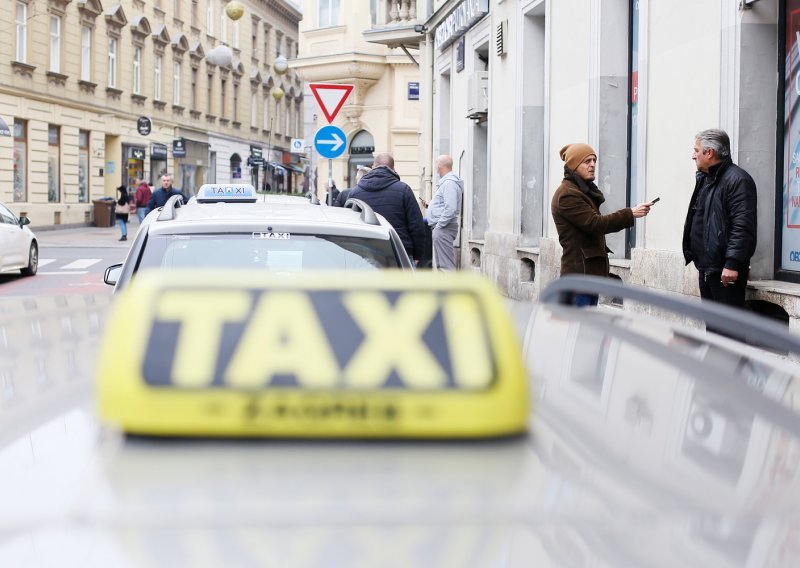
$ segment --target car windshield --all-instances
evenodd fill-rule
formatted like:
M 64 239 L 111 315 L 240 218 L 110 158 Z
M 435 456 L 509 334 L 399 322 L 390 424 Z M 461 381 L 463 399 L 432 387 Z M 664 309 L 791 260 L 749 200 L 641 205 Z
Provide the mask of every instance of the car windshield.
M 264 268 L 274 271 L 298 272 L 308 270 L 374 270 L 386 268 L 397 268 L 399 264 L 389 240 L 342 236 L 277 233 L 249 233 L 245 234 L 199 234 L 150 236 L 144 248 L 138 269 L 154 267 L 179 267 Z

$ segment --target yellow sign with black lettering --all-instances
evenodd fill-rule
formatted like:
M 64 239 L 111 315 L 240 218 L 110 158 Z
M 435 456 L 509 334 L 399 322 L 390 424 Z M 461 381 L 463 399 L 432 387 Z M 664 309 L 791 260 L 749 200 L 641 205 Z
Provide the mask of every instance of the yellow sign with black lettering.
M 520 347 L 499 294 L 482 278 L 466 274 L 392 272 L 301 274 L 285 277 L 252 271 L 226 273 L 176 270 L 141 273 L 115 301 L 98 367 L 98 400 L 102 417 L 131 433 L 158 435 L 350 437 L 480 437 L 506 435 L 523 431 L 527 420 L 528 396 Z

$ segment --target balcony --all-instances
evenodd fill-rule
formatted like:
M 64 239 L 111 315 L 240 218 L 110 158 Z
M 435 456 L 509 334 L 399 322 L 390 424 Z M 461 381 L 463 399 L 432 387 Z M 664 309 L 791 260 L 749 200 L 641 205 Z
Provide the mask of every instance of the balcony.
M 368 42 L 386 45 L 391 48 L 398 47 L 417 47 L 424 38 L 424 32 L 414 30 L 419 29 L 428 15 L 418 12 L 418 6 L 423 9 L 428 3 L 424 0 L 376 0 L 376 13 L 372 15 L 374 23 L 370 29 L 363 32 L 363 36 Z

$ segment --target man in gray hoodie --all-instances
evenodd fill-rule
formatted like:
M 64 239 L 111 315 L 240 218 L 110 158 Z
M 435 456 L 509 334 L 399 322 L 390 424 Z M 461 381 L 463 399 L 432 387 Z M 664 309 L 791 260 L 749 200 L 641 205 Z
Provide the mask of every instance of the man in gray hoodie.
M 455 270 L 456 266 L 454 246 L 455 239 L 458 233 L 463 191 L 463 181 L 452 172 L 453 158 L 448 155 L 441 155 L 436 160 L 436 169 L 439 176 L 437 188 L 430 202 L 422 201 L 423 205 L 428 207 L 427 220 L 432 229 L 432 238 L 434 254 L 434 262 L 437 269 L 442 270 Z

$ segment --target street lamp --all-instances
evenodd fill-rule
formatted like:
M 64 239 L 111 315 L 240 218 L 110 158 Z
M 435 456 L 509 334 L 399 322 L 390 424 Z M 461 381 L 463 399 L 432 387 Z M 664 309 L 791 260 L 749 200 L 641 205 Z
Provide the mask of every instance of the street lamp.
M 289 66 L 288 61 L 283 55 L 279 55 L 275 60 L 272 67 L 276 74 L 281 75 L 285 74 L 288 70 Z

